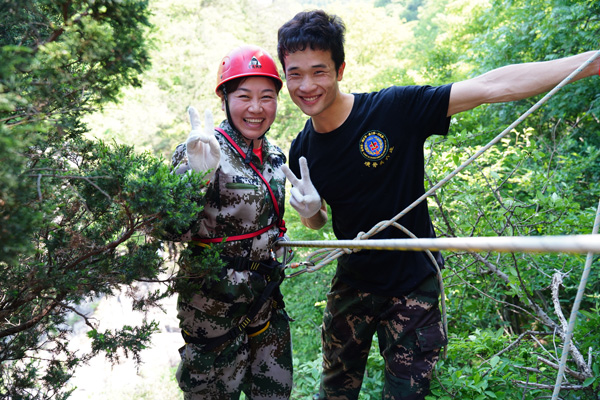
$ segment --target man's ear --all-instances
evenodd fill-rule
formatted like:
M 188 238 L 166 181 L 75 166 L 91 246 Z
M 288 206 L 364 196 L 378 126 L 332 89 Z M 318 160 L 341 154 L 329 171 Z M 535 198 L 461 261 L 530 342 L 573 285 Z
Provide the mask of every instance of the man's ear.
M 341 81 L 342 80 L 345 67 L 346 63 L 344 61 L 341 66 L 339 68 L 337 72 L 337 81 Z

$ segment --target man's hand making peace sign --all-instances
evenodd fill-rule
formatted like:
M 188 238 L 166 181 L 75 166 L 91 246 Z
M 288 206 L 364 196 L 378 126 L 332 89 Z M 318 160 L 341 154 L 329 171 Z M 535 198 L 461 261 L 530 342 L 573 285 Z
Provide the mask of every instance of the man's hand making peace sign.
M 306 157 L 301 157 L 299 160 L 301 178 L 299 180 L 286 164 L 282 166 L 282 170 L 287 178 L 293 186 L 290 192 L 291 197 L 289 201 L 291 206 L 296 209 L 300 216 L 308 219 L 314 216 L 321 208 L 322 204 L 321 197 L 311 182 Z

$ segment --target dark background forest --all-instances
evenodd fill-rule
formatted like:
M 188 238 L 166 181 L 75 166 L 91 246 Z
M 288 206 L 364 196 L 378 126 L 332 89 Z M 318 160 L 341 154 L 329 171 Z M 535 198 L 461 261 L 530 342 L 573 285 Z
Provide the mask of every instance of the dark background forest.
M 374 91 L 391 85 L 442 84 L 458 81 L 507 64 L 548 60 L 600 48 L 600 0 L 381 0 L 329 1 L 238 0 L 0 0 L 0 311 L 0 399 L 66 399 L 77 391 L 69 382 L 76 370 L 98 355 L 117 363 L 127 357 L 142 362 L 140 353 L 151 345 L 158 326 L 152 319 L 107 330 L 81 306 L 119 295 L 129 297 L 136 311 L 156 310 L 162 300 L 175 297 L 174 278 L 178 257 L 186 255 L 181 246 L 156 239 L 164 229 L 186 226 L 199 209 L 192 199 L 203 178 L 192 174 L 183 180 L 170 174 L 168 161 L 175 146 L 186 138 L 189 131 L 187 106 L 211 110 L 219 122 L 224 116 L 214 92 L 217 65 L 226 51 L 242 43 L 257 43 L 276 56 L 276 29 L 300 10 L 322 8 L 341 17 L 347 25 L 345 74 L 340 87 L 347 92 Z M 569 317 L 586 259 L 586 254 L 445 251 L 446 268 L 443 272 L 449 330 L 448 356 L 437 363 L 431 399 L 536 399 L 551 398 Z M 428 199 L 438 237 L 578 235 L 591 233 L 600 195 L 600 77 L 593 77 L 568 85 Z M 315 272 L 286 279 L 282 286 L 292 323 L 295 370 L 293 399 L 310 399 L 318 387 L 320 364 L 320 325 L 326 292 L 336 267 L 334 262 Z M 433 137 L 426 144 L 426 188 L 435 185 L 528 110 L 542 96 L 513 103 L 484 106 L 453 117 L 449 137 Z M 563 399 L 600 399 L 600 270 L 595 256 L 579 312 L 561 395 Z M 279 101 L 278 117 L 268 135 L 285 151 L 306 120 L 283 88 Z M 380 398 L 384 367 L 374 342 L 360 399 Z M 290 207 L 285 218 L 292 240 L 335 239 L 329 225 L 317 232 L 304 228 Z M 69 347 L 75 323 L 86 324 L 90 351 Z M 139 283 L 156 283 L 157 290 L 140 292 Z M 138 398 L 157 398 L 150 387 Z M 312 250 L 297 250 L 297 261 Z M 175 384 L 170 398 L 181 398 Z M 164 371 L 173 384 L 175 371 Z

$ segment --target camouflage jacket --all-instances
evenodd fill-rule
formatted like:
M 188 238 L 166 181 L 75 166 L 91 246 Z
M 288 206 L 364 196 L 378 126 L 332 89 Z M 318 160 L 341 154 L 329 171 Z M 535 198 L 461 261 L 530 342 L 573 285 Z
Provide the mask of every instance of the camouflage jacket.
M 265 184 L 252 168 L 244 163 L 244 159 L 222 134 L 215 132 L 221 148 L 221 159 L 214 178 L 208 185 L 205 195 L 202 199 L 204 207 L 196 222 L 186 234 L 172 240 L 189 241 L 191 237 L 208 238 L 220 238 L 248 234 L 274 224 L 267 232 L 251 238 L 227 242 L 221 254 L 227 256 L 238 256 L 256 260 L 270 258 L 269 249 L 278 236 L 277 216 L 270 193 Z M 270 143 L 265 136 L 262 147 L 263 157 L 263 164 L 256 155 L 252 153 L 252 161 L 269 184 L 277 200 L 281 218 L 283 218 L 285 199 L 285 177 L 280 167 L 286 162 L 286 157 L 280 148 Z M 186 144 L 178 145 L 172 158 L 172 167 L 179 173 L 186 173 L 189 169 L 186 153 Z M 240 135 L 231 128 L 226 119 L 219 125 L 246 154 L 248 146 Z

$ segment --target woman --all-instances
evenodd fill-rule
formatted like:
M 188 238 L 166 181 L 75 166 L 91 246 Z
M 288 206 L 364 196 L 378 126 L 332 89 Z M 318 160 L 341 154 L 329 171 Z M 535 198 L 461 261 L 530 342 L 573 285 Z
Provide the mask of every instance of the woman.
M 192 295 L 180 292 L 178 300 L 178 317 L 186 345 L 180 349 L 181 359 L 176 378 L 187 399 L 237 399 L 242 391 L 248 399 L 289 399 L 292 386 L 292 356 L 289 324 L 278 287 L 284 273 L 274 255 L 274 243 L 284 237 L 285 177 L 280 167 L 287 161 L 282 151 L 265 137 L 276 116 L 278 94 L 282 84 L 274 61 L 268 53 L 259 47 L 246 45 L 231 51 L 219 65 L 216 92 L 228 117 L 210 135 L 201 131 L 198 112 L 190 106 L 189 112 L 192 130 L 185 144 L 179 145 L 173 157 L 173 166 L 178 174 L 193 170 L 204 173 L 209 181 L 203 200 L 204 208 L 188 235 L 193 255 L 200 256 L 213 243 L 222 243 L 221 259 L 225 264 L 216 278 L 202 277 Z

